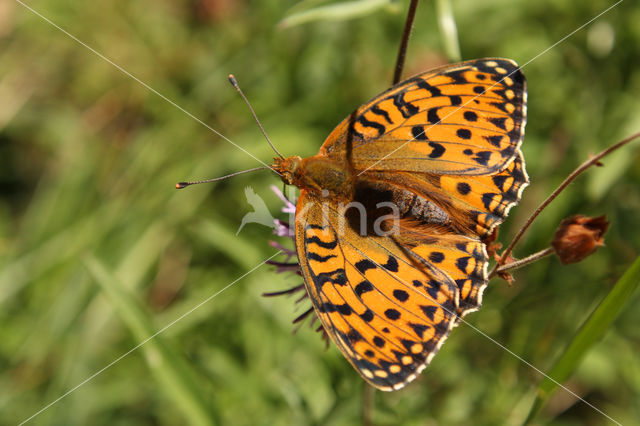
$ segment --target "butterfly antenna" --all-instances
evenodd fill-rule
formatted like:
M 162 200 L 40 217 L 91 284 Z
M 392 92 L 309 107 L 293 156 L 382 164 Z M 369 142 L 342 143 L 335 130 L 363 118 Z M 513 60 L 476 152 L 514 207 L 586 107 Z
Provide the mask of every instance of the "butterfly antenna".
M 241 171 L 237 172 L 227 175 L 215 178 L 203 180 L 187 182 L 180 182 L 176 184 L 176 189 L 181 189 L 191 185 L 214 182 L 222 180 L 233 177 L 239 175 L 248 173 L 260 170 L 273 170 L 269 167 L 259 167 Z
M 264 129 L 252 107 L 248 100 L 240 88 L 234 75 L 230 74 L 228 77 L 229 81 L 238 92 L 248 107 L 266 140 L 273 150 L 281 159 L 285 158 L 275 147 L 266 133 Z

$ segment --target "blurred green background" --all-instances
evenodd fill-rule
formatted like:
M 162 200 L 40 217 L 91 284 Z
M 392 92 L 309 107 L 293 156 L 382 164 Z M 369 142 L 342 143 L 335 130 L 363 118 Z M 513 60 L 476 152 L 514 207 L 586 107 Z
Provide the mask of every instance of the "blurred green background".
M 0 424 L 19 424 L 91 377 L 91 379 L 33 418 L 29 424 L 163 425 L 209 423 L 236 425 L 359 424 L 362 420 L 364 383 L 333 345 L 326 351 L 320 336 L 305 324 L 294 336 L 291 321 L 308 306 L 295 306 L 293 298 L 263 298 L 260 294 L 300 284 L 301 279 L 264 265 L 192 312 L 188 312 L 273 254 L 271 230 L 253 223 L 234 236 L 244 214 L 252 210 L 244 197 L 244 188 L 251 185 L 276 214 L 281 204 L 268 185 L 280 185 L 277 176 L 262 172 L 175 192 L 173 185 L 179 180 L 215 177 L 261 164 L 16 2 L 3 1 L 0 12 Z M 312 156 L 335 125 L 356 107 L 389 86 L 408 1 L 356 3 L 357 16 L 338 15 L 285 28 L 281 20 L 327 2 L 211 0 L 77 2 L 69 0 L 33 0 L 27 4 L 267 164 L 273 155 L 239 96 L 226 80 L 234 72 L 276 146 L 287 155 Z M 640 129 L 640 6 L 628 0 L 538 58 L 540 53 L 614 3 L 606 0 L 462 1 L 452 2 L 463 59 L 491 56 L 511 57 L 523 66 L 529 87 L 528 126 L 523 149 L 532 183 L 500 232 L 504 243 L 541 200 L 583 159 Z M 640 252 L 640 142 L 604 159 L 605 166 L 587 172 L 543 213 L 514 255 L 524 256 L 547 246 L 560 219 L 574 214 L 605 215 L 612 221 L 605 247 L 579 265 L 562 266 L 552 257 L 517 272 L 514 286 L 495 279 L 486 290 L 483 308 L 465 319 L 541 370 L 548 371 L 579 327 Z M 458 327 L 420 379 L 399 392 L 374 394 L 372 408 L 364 408 L 375 424 L 464 425 L 521 424 L 529 411 L 542 376 L 467 325 Z M 590 350 L 565 385 L 624 425 L 640 420 L 640 312 L 636 293 L 599 343 Z M 420 3 L 404 76 L 447 62 L 433 2 Z M 566 392 L 555 392 L 536 422 L 556 425 L 605 424 L 607 419 Z M 127 352 L 177 319 L 176 323 L 135 351 Z

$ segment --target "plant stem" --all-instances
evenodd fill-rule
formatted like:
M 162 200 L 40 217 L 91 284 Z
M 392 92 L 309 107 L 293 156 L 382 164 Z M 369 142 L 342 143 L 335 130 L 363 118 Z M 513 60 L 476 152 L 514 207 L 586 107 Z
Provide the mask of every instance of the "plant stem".
M 494 268 L 489 276 L 489 280 L 498 273 L 517 269 L 527 265 L 554 253 L 554 249 L 551 247 L 545 249 L 528 256 L 522 259 L 516 260 L 510 263 L 502 265 L 498 267 Z
M 397 84 L 400 80 L 404 66 L 406 52 L 415 15 L 419 0 L 411 0 L 409 7 L 408 14 L 406 19 L 401 42 L 398 53 L 392 85 Z
M 374 398 L 375 388 L 367 383 L 363 381 L 362 406 L 362 426 L 373 426 L 372 419 L 373 402 Z

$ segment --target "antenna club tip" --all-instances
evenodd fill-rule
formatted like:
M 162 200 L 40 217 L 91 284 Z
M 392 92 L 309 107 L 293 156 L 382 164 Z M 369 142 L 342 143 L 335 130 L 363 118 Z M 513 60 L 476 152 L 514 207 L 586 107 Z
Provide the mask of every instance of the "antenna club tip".
M 237 86 L 238 84 L 236 79 L 234 75 L 233 74 L 229 74 L 228 78 L 230 82 L 233 86 Z
M 177 189 L 182 189 L 189 185 L 187 182 L 180 182 L 175 185 L 176 190 Z

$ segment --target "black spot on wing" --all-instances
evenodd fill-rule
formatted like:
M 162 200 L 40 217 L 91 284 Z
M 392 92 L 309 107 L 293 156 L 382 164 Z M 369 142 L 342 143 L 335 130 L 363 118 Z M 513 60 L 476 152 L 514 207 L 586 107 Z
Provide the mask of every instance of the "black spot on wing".
M 506 191 L 505 186 L 506 181 L 510 177 L 502 175 L 498 175 L 493 177 L 492 176 L 492 180 L 497 187 L 502 191 L 504 192 Z
M 464 84 L 468 82 L 468 80 L 465 76 L 466 72 L 468 72 L 468 69 L 459 69 L 461 70 L 449 71 L 446 74 L 446 76 L 453 79 L 453 84 Z
M 393 98 L 393 102 L 396 107 L 403 116 L 404 118 L 408 118 L 418 113 L 419 112 L 419 108 L 411 103 L 404 100 L 404 96 L 405 92 L 403 91 L 397 93 Z
M 484 166 L 488 165 L 488 162 L 491 156 L 491 152 L 489 151 L 480 151 L 475 153 L 475 157 L 471 158 L 479 164 Z
M 439 123 L 441 119 L 438 115 L 438 108 L 436 107 L 428 110 L 427 117 L 428 122 L 432 124 L 434 124 Z
M 309 251 L 308 250 L 307 257 L 308 259 L 313 260 L 324 263 L 328 260 L 336 257 L 336 255 L 331 254 L 326 256 L 322 256 L 316 253 Z
M 363 338 L 361 334 L 356 330 L 355 329 L 351 329 L 347 334 L 346 336 L 348 340 L 352 343 L 354 343 L 363 340 Z
M 438 300 L 438 293 L 440 293 L 440 283 L 438 283 L 438 285 L 434 287 L 434 286 L 431 285 L 427 287 L 427 294 L 432 297 L 430 298 L 434 301 Z
M 362 115 L 360 115 L 357 119 L 358 122 L 364 127 L 372 128 L 374 129 L 378 132 L 378 136 L 383 135 L 386 129 L 386 127 L 385 126 L 377 122 L 369 120 Z
M 403 290 L 397 289 L 393 291 L 393 295 L 397 300 L 401 302 L 405 302 L 409 298 L 409 294 L 405 291 Z
M 435 305 L 420 305 L 421 309 L 426 316 L 432 321 L 434 321 L 435 312 L 439 308 Z
M 364 313 L 360 314 L 360 317 L 366 322 L 370 322 L 374 319 L 374 315 L 372 311 L 369 309 L 367 309 Z
M 484 136 L 485 139 L 492 145 L 499 148 L 501 146 L 501 142 L 503 138 L 503 136 L 501 135 L 494 135 L 490 136 Z
M 511 175 L 514 179 L 515 181 L 519 183 L 526 182 L 527 180 L 523 172 L 522 168 L 522 164 L 518 161 L 515 168 L 511 171 Z
M 431 298 L 433 301 L 437 300 L 439 292 L 440 292 L 441 284 L 440 282 L 434 280 L 430 280 L 427 286 L 426 285 L 427 293 Z
M 472 139 L 471 138 L 472 134 L 470 130 L 465 128 L 461 128 L 456 131 L 456 135 L 460 138 L 466 140 Z
M 514 190 L 510 188 L 510 189 L 501 194 L 502 199 L 501 197 L 500 203 L 513 203 L 517 202 L 517 192 Z
M 406 348 L 407 352 L 411 353 L 411 351 L 412 347 L 418 342 L 412 341 L 414 340 L 402 339 L 401 341 L 402 345 Z
M 469 260 L 469 257 L 461 257 L 456 260 L 456 266 L 461 272 L 466 273 L 467 271 L 468 264 Z
M 371 269 L 375 269 L 376 267 L 375 263 L 368 259 L 363 259 L 355 263 L 356 270 L 357 268 L 359 272 L 364 273 L 368 270 Z
M 443 253 L 441 252 L 433 251 L 435 252 L 430 253 L 429 258 L 430 261 L 434 263 L 441 263 L 444 259 L 445 257 Z
M 384 268 L 391 272 L 398 272 L 398 268 L 399 266 L 397 261 L 395 257 L 391 256 L 389 256 L 386 264 L 382 265 Z
M 381 116 L 386 120 L 388 124 L 392 124 L 392 121 L 388 112 L 377 105 L 374 105 L 371 109 L 370 111 L 375 114 Z
M 426 81 L 420 78 L 417 78 L 417 87 L 429 91 L 431 95 L 431 97 L 440 96 L 442 95 L 440 89 L 431 85 Z
M 476 113 L 472 111 L 466 111 L 463 113 L 463 117 L 468 121 L 473 122 L 477 121 L 478 117 Z
M 518 108 L 512 112 L 511 115 L 511 116 L 514 120 L 517 123 L 521 122 L 523 118 L 523 112 L 521 108 Z
M 490 102 L 489 104 L 506 113 L 508 113 L 507 109 L 506 108 L 506 103 L 500 102 Z
M 492 211 L 491 206 L 492 203 L 496 194 L 486 193 L 484 193 L 481 198 L 484 206 L 486 210 Z
M 443 145 L 440 144 L 435 142 L 429 141 L 428 143 L 433 149 L 431 153 L 429 155 L 430 158 L 438 158 L 442 156 L 446 150 Z
M 329 249 L 335 249 L 337 245 L 337 240 L 334 239 L 333 241 L 329 242 L 322 241 L 319 237 L 315 236 L 311 236 L 313 237 L 307 238 L 305 240 L 307 244 L 314 244 L 322 248 Z
M 376 336 L 373 338 L 373 342 L 376 346 L 381 348 L 385 346 L 385 340 L 378 336 Z
M 347 304 L 334 304 L 329 302 L 325 302 L 319 305 L 319 311 L 325 313 L 329 313 L 338 312 L 345 316 L 351 315 L 352 311 L 351 307 Z
M 457 191 L 462 195 L 467 195 L 471 190 L 471 188 L 469 184 L 465 182 L 459 182 L 456 187 Z
M 387 318 L 395 321 L 399 319 L 401 315 L 399 311 L 395 309 L 386 309 L 384 313 Z
M 422 339 L 424 332 L 430 328 L 429 326 L 424 324 L 410 323 L 409 325 L 420 339 Z
M 448 330 L 448 326 L 447 322 L 450 317 L 449 315 L 445 314 L 445 319 L 444 319 L 440 322 L 435 324 L 434 327 L 436 331 L 436 334 L 441 335 L 442 335 L 446 334 Z
M 373 291 L 374 289 L 373 285 L 369 282 L 369 281 L 365 280 L 360 283 L 356 285 L 355 290 L 356 294 L 359 296 L 367 292 Z
M 487 119 L 494 125 L 502 130 L 506 130 L 506 117 L 492 117 Z
M 346 275 L 344 269 L 341 268 L 330 272 L 323 272 L 313 276 L 313 281 L 316 286 L 320 291 L 324 284 L 328 282 L 334 284 L 343 286 L 346 285 L 347 281 Z
M 504 99 L 508 99 L 507 98 L 505 90 L 499 89 L 494 88 L 493 91 L 494 94 L 499 97 Z M 493 79 L 494 81 L 498 82 L 501 80 L 501 76 L 494 76 Z
M 418 125 L 414 126 L 413 126 L 411 130 L 414 140 L 428 140 L 424 126 Z

